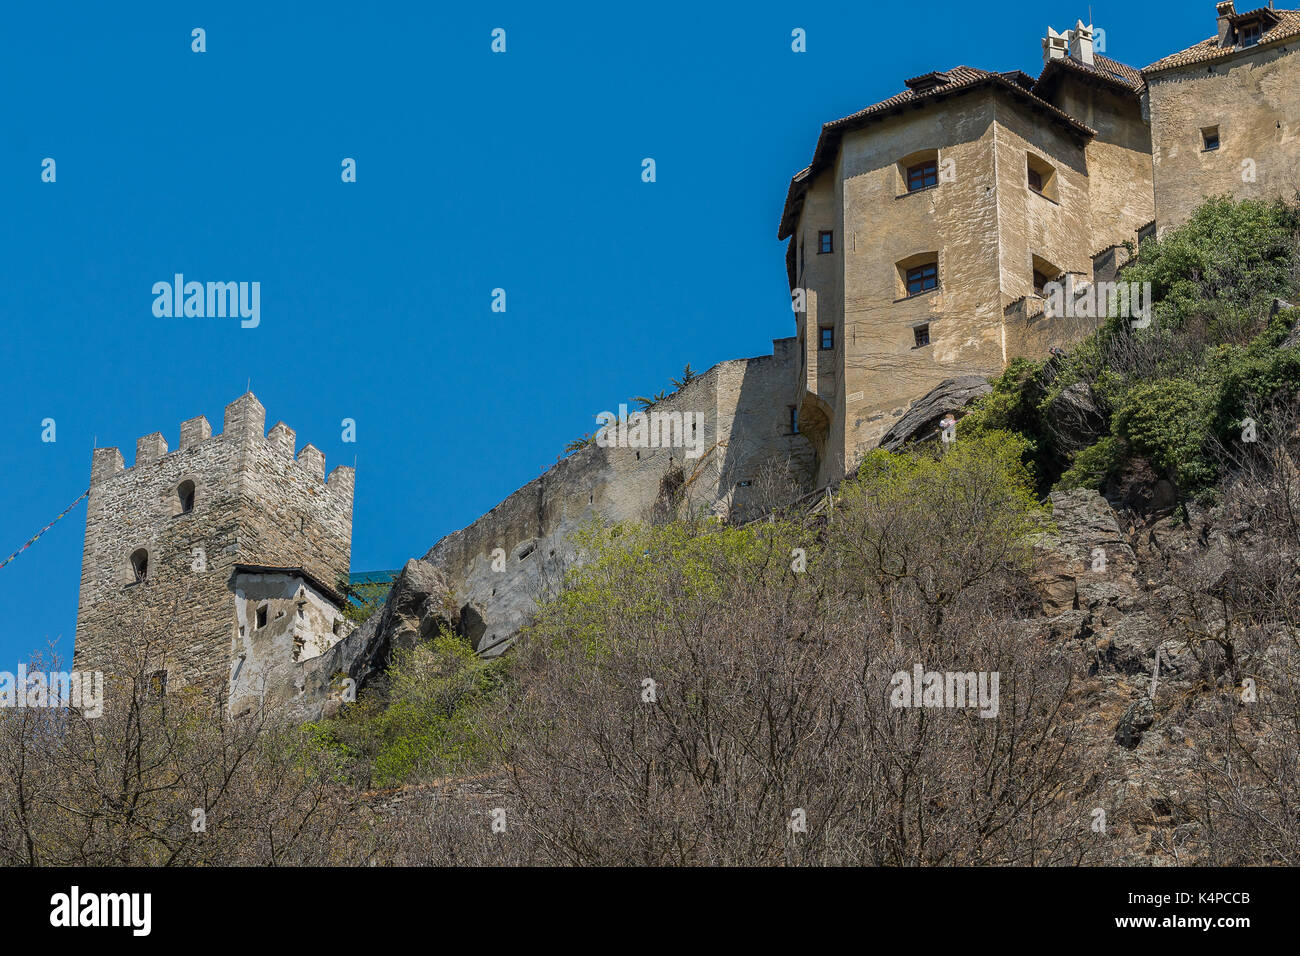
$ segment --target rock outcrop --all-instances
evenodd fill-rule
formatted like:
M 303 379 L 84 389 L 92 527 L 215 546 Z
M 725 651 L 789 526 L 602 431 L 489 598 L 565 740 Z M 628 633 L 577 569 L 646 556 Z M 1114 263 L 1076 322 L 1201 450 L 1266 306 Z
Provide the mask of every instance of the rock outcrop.
M 974 401 L 992 390 L 987 379 L 976 374 L 946 380 L 911 405 L 901 418 L 882 437 L 878 447 L 894 452 L 911 441 L 926 439 L 939 430 L 939 421 L 946 415 L 961 412 Z

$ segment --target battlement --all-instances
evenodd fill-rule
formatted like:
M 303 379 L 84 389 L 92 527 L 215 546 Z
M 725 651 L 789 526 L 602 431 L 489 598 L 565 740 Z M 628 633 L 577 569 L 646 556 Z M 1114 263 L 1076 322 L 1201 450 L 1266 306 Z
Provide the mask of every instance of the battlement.
M 325 454 L 313 444 L 308 444 L 296 453 L 296 432 L 282 420 L 265 433 L 266 412 L 264 407 L 252 392 L 248 392 L 225 407 L 222 432 L 214 434 L 207 417 L 202 415 L 181 422 L 178 447 L 171 452 L 163 432 L 156 431 L 137 439 L 133 465 L 127 466 L 118 447 L 95 448 L 92 453 L 91 486 L 158 465 L 169 457 L 186 455 L 201 449 L 210 441 L 224 442 L 228 445 L 257 442 L 265 443 L 277 458 L 294 462 L 297 472 L 305 478 L 323 484 L 329 492 L 351 498 L 355 485 L 354 468 L 338 465 L 326 475 Z M 226 456 L 212 455 L 212 460 L 228 460 L 236 471 L 248 466 L 249 455 Z
M 197 680 L 229 680 L 232 629 L 236 627 L 234 569 L 239 565 L 300 568 L 329 585 L 348 576 L 355 469 L 337 465 L 326 478 L 326 454 L 310 443 L 298 450 L 296 431 L 280 421 L 267 434 L 265 408 L 250 391 L 225 407 L 222 431 L 216 435 L 204 415 L 181 422 L 178 447 L 171 449 L 163 432 L 152 432 L 137 439 L 134 464 L 128 467 L 117 447 L 96 448 L 93 452 L 74 658 L 81 663 L 106 660 L 131 645 L 131 629 L 144 622 L 162 629 L 161 646 L 169 678 L 182 684 Z

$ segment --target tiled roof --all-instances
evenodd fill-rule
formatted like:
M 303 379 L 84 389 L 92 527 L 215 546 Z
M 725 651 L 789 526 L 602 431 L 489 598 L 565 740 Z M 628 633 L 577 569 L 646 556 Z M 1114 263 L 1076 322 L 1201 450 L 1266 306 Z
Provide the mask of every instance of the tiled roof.
M 1051 60 L 1047 63 L 1034 86 L 1034 92 L 1042 95 L 1049 81 L 1067 71 L 1078 72 L 1116 85 L 1138 94 L 1146 87 L 1141 72 L 1130 66 L 1099 54 L 1094 56 L 1094 64 L 1088 64 L 1072 57 L 1063 57 Z
M 1221 59 L 1241 52 L 1243 48 L 1235 46 L 1222 47 L 1217 35 L 1153 63 L 1141 70 L 1144 75 Z M 1263 33 L 1257 47 L 1287 39 L 1300 38 L 1300 10 L 1289 10 L 1261 8 L 1252 11 L 1236 14 L 1231 18 L 1234 25 L 1258 16 L 1270 16 L 1277 21 Z
M 1019 71 L 995 73 L 965 66 L 959 66 L 941 73 L 926 74 L 906 81 L 909 87 L 916 86 L 850 115 L 823 125 L 811 164 L 792 178 L 778 231 L 778 239 L 785 239 L 793 230 L 793 219 L 801 206 L 803 188 L 818 172 L 832 163 L 843 134 L 909 106 L 920 107 L 954 94 L 987 85 L 1006 89 L 1018 98 L 1043 111 L 1078 135 L 1092 137 L 1095 131 L 1032 92 L 1026 85 L 1027 76 Z M 945 81 L 933 86 L 927 84 L 940 77 Z

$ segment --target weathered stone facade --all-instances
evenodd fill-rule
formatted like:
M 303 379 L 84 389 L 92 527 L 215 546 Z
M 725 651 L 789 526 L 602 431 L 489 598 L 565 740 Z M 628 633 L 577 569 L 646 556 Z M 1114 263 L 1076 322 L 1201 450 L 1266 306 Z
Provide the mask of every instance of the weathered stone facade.
M 785 401 L 797 358 L 794 339 L 776 340 L 772 356 L 721 362 L 653 407 L 653 411 L 691 413 L 703 416 L 702 455 L 688 459 L 679 448 L 584 447 L 565 458 L 469 526 L 441 539 L 422 559 L 444 570 L 460 610 L 461 627 L 480 652 L 499 653 L 532 611 L 538 599 L 553 592 L 574 555 L 568 535 L 590 520 L 648 522 L 707 512 L 738 520 L 758 513 L 775 498 L 785 500 L 812 487 L 812 447 L 806 438 L 791 428 L 790 406 Z
M 1300 190 L 1300 11 L 1260 9 L 1238 14 L 1232 1 L 1217 4 L 1218 35 L 1149 66 L 1142 72 L 1148 84 L 1154 156 L 1156 218 L 1160 231 L 1185 223 L 1206 197 L 1228 193 L 1240 198 L 1290 197 Z
M 247 615 L 240 610 L 270 572 L 276 594 L 311 590 L 312 616 L 291 614 L 303 643 L 316 655 L 337 640 L 338 602 L 327 590 L 349 572 L 354 472 L 350 467 L 336 467 L 326 481 L 323 453 L 310 444 L 295 456 L 295 433 L 281 422 L 265 434 L 265 409 L 250 392 L 226 407 L 223 431 L 216 436 L 203 416 L 181 424 L 179 449 L 170 452 L 161 432 L 139 438 L 134 464 L 128 469 L 118 448 L 98 448 L 93 454 L 73 666 L 81 670 L 110 669 L 123 651 L 146 641 L 170 689 L 195 683 L 230 688 L 239 682 L 249 695 L 256 676 L 274 669 L 271 661 L 257 654 L 275 643 L 257 634 L 257 607 Z M 286 609 L 268 593 L 260 601 L 280 629 Z M 295 647 L 291 631 L 285 648 L 274 648 L 292 662 Z M 261 567 L 265 573 L 249 572 L 245 566 Z
M 1149 132 L 1142 116 L 1140 75 L 1135 70 L 1093 53 L 1090 29 L 1080 24 L 1045 50 L 1045 70 L 1037 80 L 1019 72 L 995 73 L 964 67 L 914 78 L 900 95 L 823 127 L 811 165 L 793 178 L 778 235 L 791 243 L 787 259 L 802 357 L 793 395 L 817 452 L 817 484 L 833 483 L 876 443 L 915 398 L 949 377 L 996 373 L 1017 355 L 1036 355 L 1079 338 L 1092 324 L 1043 320 L 1042 280 L 1072 276 L 1091 281 L 1094 252 L 1133 240 L 1152 214 Z M 909 270 L 933 267 L 935 280 L 925 289 L 909 285 Z
M 1094 51 L 1093 29 L 1080 22 L 1061 35 L 1050 29 L 1043 43 L 1044 68 L 1037 80 L 1017 71 L 995 73 L 963 66 L 912 78 L 904 92 L 823 127 L 811 163 L 790 184 L 777 238 L 789 240 L 786 259 L 801 356 L 791 395 L 817 454 L 816 484 L 838 481 L 886 433 L 912 400 L 949 377 L 996 374 L 1018 355 L 1039 358 L 1082 337 L 1099 323 L 1101 315 L 1053 316 L 1045 308 L 1044 284 L 1111 282 L 1141 238 L 1185 221 L 1207 195 L 1292 196 L 1300 184 L 1300 11 L 1263 9 L 1240 14 L 1227 2 L 1218 4 L 1219 35 L 1139 71 Z

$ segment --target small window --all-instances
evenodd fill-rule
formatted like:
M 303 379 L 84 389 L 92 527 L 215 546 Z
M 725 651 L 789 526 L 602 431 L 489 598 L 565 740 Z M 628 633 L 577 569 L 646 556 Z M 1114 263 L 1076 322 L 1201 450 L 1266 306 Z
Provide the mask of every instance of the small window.
M 738 482 L 738 487 L 743 488 L 747 488 L 752 486 L 752 480 L 743 480 Z
M 926 324 L 914 327 L 914 331 L 915 347 L 919 348 L 930 345 L 930 328 L 929 324 Z
M 932 262 L 908 269 L 906 275 L 906 286 L 908 296 L 915 295 L 937 288 L 938 283 L 937 274 L 937 263 Z
M 148 572 L 148 554 L 146 550 L 142 548 L 135 551 L 130 557 L 131 569 L 135 583 L 141 583 L 146 580 Z
M 179 508 L 181 514 L 189 513 L 193 510 L 195 498 L 195 486 L 193 481 L 188 480 L 181 483 L 178 488 L 177 492 Z
M 161 698 L 166 694 L 167 688 L 167 673 L 165 669 L 155 671 L 150 675 L 149 682 L 149 693 L 155 698 Z
M 1262 26 L 1259 21 L 1255 21 L 1248 24 L 1241 26 L 1238 31 L 1239 40 L 1241 47 L 1251 47 L 1259 43 L 1262 35 Z
M 1053 166 L 1040 157 L 1031 153 L 1027 154 L 1026 181 L 1030 190 L 1054 202 L 1058 200 L 1056 185 L 1056 172 Z
M 795 406 L 789 406 L 789 421 L 791 434 L 799 434 L 798 421 L 798 408 Z
M 937 160 L 929 160 L 909 167 L 907 171 L 907 191 L 911 192 L 938 185 Z
M 1033 289 L 1034 294 L 1044 298 L 1048 297 L 1049 286 L 1063 277 L 1063 270 L 1054 264 L 1038 255 L 1032 255 L 1030 264 Z
M 258 629 L 266 627 L 268 618 L 268 606 L 264 604 L 257 608 L 256 617 L 256 626 Z
M 1202 128 L 1203 148 L 1204 151 L 1213 151 L 1219 149 L 1220 145 L 1220 135 L 1218 126 Z
M 822 327 L 820 330 L 820 350 L 833 350 L 834 346 L 834 331 L 833 327 Z
M 819 231 L 819 254 L 828 254 L 833 252 L 833 231 Z

